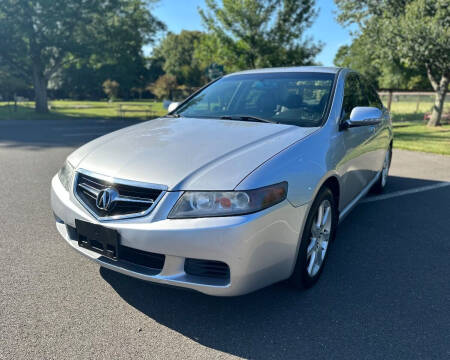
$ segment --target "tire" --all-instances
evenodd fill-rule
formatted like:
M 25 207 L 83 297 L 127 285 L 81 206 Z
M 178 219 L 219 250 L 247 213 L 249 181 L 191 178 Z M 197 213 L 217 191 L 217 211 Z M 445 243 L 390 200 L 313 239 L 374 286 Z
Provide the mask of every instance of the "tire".
M 390 146 L 386 153 L 385 158 L 383 163 L 383 167 L 381 171 L 381 174 L 379 178 L 376 183 L 372 186 L 371 191 L 372 193 L 376 193 L 378 194 L 383 192 L 388 180 L 388 174 L 390 167 L 392 156 L 392 147 Z
M 298 288 L 305 289 L 312 287 L 318 280 L 325 265 L 330 245 L 334 239 L 338 222 L 338 213 L 336 201 L 331 190 L 326 187 L 320 190 L 310 209 L 300 241 L 301 241 L 296 263 L 292 276 L 289 280 L 292 285 Z M 317 227 L 319 212 L 321 208 L 322 217 L 321 226 Z M 329 208 L 327 218 L 325 221 L 325 215 Z

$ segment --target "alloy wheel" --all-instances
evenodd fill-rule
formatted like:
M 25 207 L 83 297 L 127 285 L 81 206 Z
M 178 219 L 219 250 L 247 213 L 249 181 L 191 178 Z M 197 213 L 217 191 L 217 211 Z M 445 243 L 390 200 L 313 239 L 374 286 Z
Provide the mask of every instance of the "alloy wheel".
M 325 199 L 319 206 L 312 225 L 311 230 L 310 241 L 307 250 L 307 272 L 310 277 L 314 277 L 320 270 L 323 264 L 328 247 L 330 238 L 332 223 L 332 208 L 329 200 Z

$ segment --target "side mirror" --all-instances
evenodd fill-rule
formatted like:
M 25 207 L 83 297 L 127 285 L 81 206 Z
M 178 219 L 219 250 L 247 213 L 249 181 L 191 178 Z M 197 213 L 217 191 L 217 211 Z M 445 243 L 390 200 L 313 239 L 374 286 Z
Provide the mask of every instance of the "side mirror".
M 350 118 L 342 123 L 342 127 L 345 128 L 358 127 L 362 126 L 375 125 L 380 123 L 382 118 L 382 111 L 375 107 L 354 107 L 350 115 Z
M 178 102 L 172 102 L 168 107 L 168 111 L 169 113 L 173 111 L 178 107 L 180 103 Z

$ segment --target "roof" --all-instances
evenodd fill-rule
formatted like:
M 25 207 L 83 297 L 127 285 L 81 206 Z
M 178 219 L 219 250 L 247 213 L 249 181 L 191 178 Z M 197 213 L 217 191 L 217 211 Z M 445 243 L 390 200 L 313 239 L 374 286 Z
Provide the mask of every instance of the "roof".
M 267 68 L 248 70 L 233 73 L 228 75 L 228 76 L 240 74 L 269 73 L 290 72 L 309 72 L 326 73 L 330 73 L 335 74 L 342 68 L 336 67 L 312 66 L 300 66 L 296 67 L 281 67 Z

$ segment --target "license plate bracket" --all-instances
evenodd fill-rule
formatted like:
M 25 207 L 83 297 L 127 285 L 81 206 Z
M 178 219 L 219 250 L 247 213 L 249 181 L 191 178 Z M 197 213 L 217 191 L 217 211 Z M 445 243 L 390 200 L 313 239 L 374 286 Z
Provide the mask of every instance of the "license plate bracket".
M 117 261 L 119 257 L 119 249 L 120 237 L 119 233 L 115 230 L 104 227 L 100 225 L 76 219 L 75 223 L 78 236 L 78 245 L 82 247 L 98 253 L 106 257 Z

